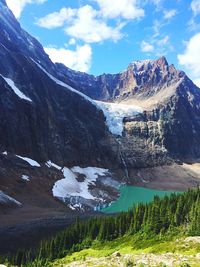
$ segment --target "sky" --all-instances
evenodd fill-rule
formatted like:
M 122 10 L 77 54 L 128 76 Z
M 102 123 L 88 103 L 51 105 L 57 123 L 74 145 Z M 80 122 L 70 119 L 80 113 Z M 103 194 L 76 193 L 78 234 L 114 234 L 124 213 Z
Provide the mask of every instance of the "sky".
M 6 0 L 9 7 L 11 9 L 23 28 L 40 41 L 53 62 L 60 62 L 75 70 L 87 72 L 96 75 L 104 73 L 117 73 L 125 69 L 133 61 L 147 59 L 156 59 L 164 55 L 170 64 L 174 64 L 179 69 L 183 69 L 195 83 L 200 87 L 200 0 L 85 0 Z

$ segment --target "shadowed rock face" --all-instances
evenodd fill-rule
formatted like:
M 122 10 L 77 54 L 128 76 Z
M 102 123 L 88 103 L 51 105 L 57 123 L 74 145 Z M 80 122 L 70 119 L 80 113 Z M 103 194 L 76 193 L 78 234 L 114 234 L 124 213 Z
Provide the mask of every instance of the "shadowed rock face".
M 49 159 L 62 165 L 85 164 L 97 165 L 101 164 L 105 166 L 108 158 L 113 158 L 110 154 L 112 150 L 108 146 L 111 137 L 105 124 L 105 119 L 102 112 L 91 102 L 79 94 L 68 89 L 53 80 L 48 73 L 55 77 L 59 78 L 56 72 L 56 67 L 49 59 L 39 42 L 23 30 L 3 1 L 0 1 L 0 27 L 1 31 L 0 38 L 0 110 L 0 151 L 6 150 L 13 153 L 30 157 L 43 162 Z M 15 85 L 24 95 L 33 101 L 27 101 L 22 99 L 16 94 L 3 77 L 11 79 Z M 48 72 L 47 74 L 37 65 L 39 64 Z

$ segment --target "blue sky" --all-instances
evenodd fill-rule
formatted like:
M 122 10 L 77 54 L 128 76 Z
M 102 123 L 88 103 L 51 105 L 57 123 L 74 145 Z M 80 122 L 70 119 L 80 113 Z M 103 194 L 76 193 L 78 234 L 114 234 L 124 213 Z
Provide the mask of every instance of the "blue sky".
M 23 27 L 40 41 L 53 61 L 61 62 L 74 69 L 88 72 L 97 75 L 103 73 L 116 73 L 121 71 L 127 67 L 129 63 L 135 60 L 150 59 L 155 59 L 163 55 L 165 56 L 170 64 L 174 64 L 177 68 L 185 70 L 192 80 L 200 86 L 200 0 L 89 0 L 87 1 L 79 0 L 7 0 L 7 3 Z

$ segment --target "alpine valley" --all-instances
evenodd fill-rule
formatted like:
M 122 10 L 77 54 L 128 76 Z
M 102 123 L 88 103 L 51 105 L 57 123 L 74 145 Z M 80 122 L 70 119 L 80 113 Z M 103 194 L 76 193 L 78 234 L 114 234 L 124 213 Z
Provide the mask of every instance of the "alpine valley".
M 35 246 L 41 239 L 54 233 L 72 223 L 77 216 L 85 218 L 102 215 L 95 211 L 100 207 L 105 207 L 118 198 L 121 185 L 131 185 L 160 190 L 183 191 L 198 186 L 200 178 L 200 90 L 184 73 L 168 63 L 165 57 L 154 60 L 134 61 L 121 73 L 96 76 L 72 70 L 59 63 L 54 64 L 38 41 L 21 28 L 19 23 L 7 6 L 5 0 L 0 0 L 0 238 L 0 253 L 16 251 L 16 244 L 20 243 L 21 247 Z M 23 235 L 29 236 L 30 243 Z

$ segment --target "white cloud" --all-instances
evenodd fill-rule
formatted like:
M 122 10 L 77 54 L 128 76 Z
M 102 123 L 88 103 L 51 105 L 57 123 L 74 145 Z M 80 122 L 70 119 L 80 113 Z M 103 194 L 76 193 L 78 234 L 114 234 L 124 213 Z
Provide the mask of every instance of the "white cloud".
M 159 5 L 161 4 L 162 0 L 152 0 L 153 3 L 158 6 Z
M 156 36 L 152 36 L 150 40 L 149 38 L 149 41 L 142 41 L 140 47 L 142 52 L 149 53 L 154 53 L 154 55 L 159 56 L 167 55 L 167 54 L 169 51 L 173 51 L 174 48 L 173 47 L 170 43 L 170 37 L 167 35 L 161 38 L 160 34 L 159 36 L 155 35 Z
M 144 43 L 141 44 L 141 51 L 145 52 L 145 47 L 149 53 L 153 52 L 155 56 L 166 56 L 169 52 L 174 50 L 174 48 L 172 44 L 171 43 L 170 36 L 166 34 L 163 30 L 164 27 L 169 24 L 170 20 L 177 12 L 175 9 L 167 10 L 162 9 L 162 13 L 166 15 L 161 18 L 162 19 L 155 19 L 151 28 L 152 32 L 152 35 L 148 34 L 147 38 L 145 39 Z M 164 1 L 155 1 L 154 4 L 160 4 Z M 147 48 L 144 46 L 146 42 L 148 45 L 149 43 L 150 47 L 147 46 Z M 152 45 L 153 49 L 151 47 Z M 151 1 L 153 0 L 148 0 Z
M 77 13 L 77 10 L 75 9 L 67 8 L 63 8 L 58 12 L 54 12 L 47 15 L 46 16 L 39 19 L 38 18 L 37 25 L 38 25 L 45 28 L 50 29 L 56 28 L 58 27 L 62 27 L 66 21 L 69 21 L 74 18 L 74 17 Z
M 152 37 L 154 38 L 159 37 L 160 37 L 160 29 L 162 28 L 163 24 L 164 23 L 160 21 L 156 19 L 155 21 L 154 19 L 153 26 L 152 28 L 154 33 Z
M 176 9 L 172 9 L 170 10 L 164 10 L 164 18 L 166 19 L 170 19 L 174 17 L 177 13 L 177 10 Z
M 191 8 L 195 16 L 199 14 L 200 14 L 200 0 L 193 0 L 191 3 Z
M 170 43 L 169 42 L 170 39 L 168 35 L 164 37 L 159 40 L 157 40 L 157 44 L 160 46 L 165 46 Z
M 122 35 L 120 31 L 121 30 L 121 26 L 113 27 L 108 26 L 106 22 L 100 19 L 98 19 L 98 12 L 90 6 L 86 5 L 78 9 L 77 15 L 76 17 L 71 24 L 71 25 L 66 27 L 65 31 L 68 35 L 77 39 L 81 39 L 85 42 L 90 43 L 100 42 L 105 40 L 110 39 L 114 41 L 117 41 L 122 38 Z
M 154 42 L 157 47 L 156 48 L 156 56 L 161 56 L 165 55 L 166 56 L 169 52 L 174 50 L 174 48 L 171 44 L 170 41 L 170 37 L 167 35 L 162 38 L 160 39 L 155 39 Z
M 68 43 L 70 45 L 75 45 L 76 43 L 76 39 L 72 38 L 71 38 Z
M 70 50 L 63 48 L 56 48 L 46 47 L 44 48 L 46 53 L 50 56 L 51 60 L 55 63 L 56 62 L 62 63 L 68 67 L 78 71 L 88 72 L 91 66 L 92 52 L 91 46 L 87 44 L 84 44 L 86 45 L 76 47 L 76 50 Z
M 200 86 L 200 55 L 199 51 L 200 45 L 200 33 L 198 33 L 195 35 L 187 42 L 186 47 L 186 48 L 183 54 L 178 55 L 178 59 L 180 64 L 184 66 L 187 71 L 188 69 L 188 71 L 192 78 L 195 83 L 199 86 Z
M 156 11 L 159 12 L 161 12 L 159 11 L 163 9 L 163 0 L 147 0 L 147 2 L 152 2 L 156 7 Z
M 141 51 L 144 52 L 152 52 L 154 50 L 154 46 L 151 44 L 145 41 L 142 41 L 141 46 Z
M 54 28 L 60 27 L 64 27 L 65 31 L 70 37 L 81 40 L 88 43 L 102 42 L 102 41 L 110 39 L 116 42 L 117 41 L 122 38 L 121 29 L 123 26 L 123 24 L 119 24 L 118 26 L 114 27 L 109 26 L 103 19 L 99 18 L 99 12 L 91 7 L 90 5 L 86 5 L 78 9 L 63 8 L 58 12 L 51 13 L 44 17 L 39 19 L 37 22 L 38 25 L 49 29 Z
M 101 12 L 104 17 L 111 18 L 116 18 L 120 17 L 126 19 L 135 19 L 140 18 L 144 16 L 144 9 L 140 8 L 138 5 L 138 1 L 136 0 L 95 0 L 98 4 L 100 8 Z
M 27 4 L 41 4 L 45 2 L 47 0 L 6 0 L 6 2 L 8 6 L 11 10 L 15 16 L 16 18 L 20 18 L 21 13 Z
M 57 12 L 50 13 L 41 18 L 37 19 L 36 24 L 41 27 L 49 29 L 62 28 L 66 34 L 70 39 L 67 45 L 63 48 L 47 47 L 44 49 L 49 55 L 53 62 L 60 62 L 73 69 L 86 72 L 89 70 L 91 64 L 92 52 L 91 46 L 88 44 L 95 43 L 100 43 L 106 40 L 111 40 L 116 42 L 123 37 L 122 28 L 127 24 L 127 20 L 140 18 L 144 16 L 144 10 L 138 6 L 138 0 L 105 0 L 107 1 L 93 0 L 99 4 L 99 8 L 95 9 L 90 5 L 85 5 L 78 8 L 63 8 Z M 71 51 L 68 47 L 70 45 L 75 45 L 76 49 Z M 81 46 L 77 45 L 79 41 L 84 41 L 85 45 Z

